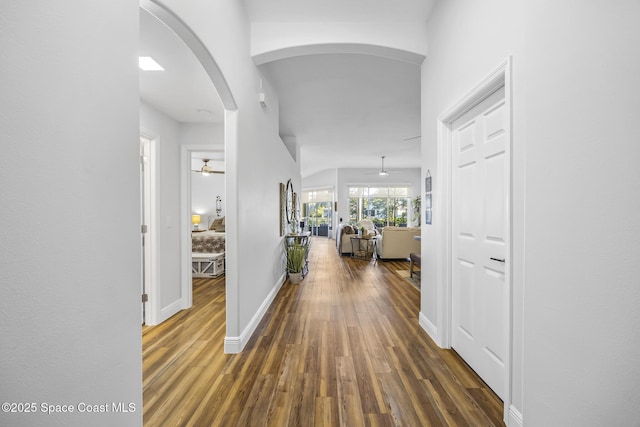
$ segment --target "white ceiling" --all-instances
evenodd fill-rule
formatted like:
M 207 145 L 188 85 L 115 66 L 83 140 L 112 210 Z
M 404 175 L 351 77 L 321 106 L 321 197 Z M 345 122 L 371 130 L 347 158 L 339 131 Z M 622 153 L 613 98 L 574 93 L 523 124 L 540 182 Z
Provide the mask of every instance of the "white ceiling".
M 168 27 L 144 10 L 140 8 L 140 35 L 139 56 L 151 56 L 166 70 L 162 71 L 140 71 L 140 95 L 142 100 L 179 122 L 190 123 L 222 123 L 224 115 L 221 102 L 215 89 L 201 64 L 187 47 Z
M 420 140 L 416 139 L 406 142 L 402 140 L 420 135 L 420 68 L 413 64 L 373 56 L 344 54 L 328 54 L 324 55 L 312 55 L 275 61 L 261 66 L 276 88 L 280 99 L 280 130 L 282 136 L 294 136 L 301 147 L 301 166 L 304 177 L 328 168 L 347 167 L 378 167 L 381 154 L 386 156 L 385 167 L 420 167 Z
M 280 100 L 280 132 L 283 137 L 294 136 L 301 149 L 301 172 L 303 177 L 331 168 L 380 168 L 380 156 L 385 155 L 385 169 L 420 167 L 420 127 L 420 68 L 414 64 L 374 56 L 345 54 L 321 54 L 304 56 L 274 61 L 260 66 L 261 71 L 273 86 Z M 211 82 L 194 56 L 178 38 L 157 20 L 141 10 L 141 35 L 140 54 L 154 57 L 167 70 L 163 72 L 140 72 L 141 98 L 180 122 L 221 122 L 223 117 L 221 104 Z M 243 0 L 251 22 L 426 22 L 434 0 L 325 0 L 321 2 L 281 0 Z
M 426 22 L 432 7 L 436 0 L 310 0 L 243 0 L 249 19 L 253 22 Z

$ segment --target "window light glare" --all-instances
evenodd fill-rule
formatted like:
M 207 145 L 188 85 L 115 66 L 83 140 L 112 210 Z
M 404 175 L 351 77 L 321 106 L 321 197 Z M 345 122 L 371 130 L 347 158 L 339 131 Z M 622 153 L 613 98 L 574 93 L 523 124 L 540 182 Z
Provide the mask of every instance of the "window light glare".
M 149 57 L 139 57 L 139 67 L 141 70 L 148 71 L 162 71 L 165 69 L 157 63 L 153 58 Z

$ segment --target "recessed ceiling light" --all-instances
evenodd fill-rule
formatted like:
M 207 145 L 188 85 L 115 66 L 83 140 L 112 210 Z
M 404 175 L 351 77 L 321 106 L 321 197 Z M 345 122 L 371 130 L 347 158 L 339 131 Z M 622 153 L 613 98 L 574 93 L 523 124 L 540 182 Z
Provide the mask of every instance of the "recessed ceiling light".
M 153 58 L 149 57 L 139 57 L 139 67 L 141 70 L 148 71 L 162 71 L 165 69 L 157 63 Z

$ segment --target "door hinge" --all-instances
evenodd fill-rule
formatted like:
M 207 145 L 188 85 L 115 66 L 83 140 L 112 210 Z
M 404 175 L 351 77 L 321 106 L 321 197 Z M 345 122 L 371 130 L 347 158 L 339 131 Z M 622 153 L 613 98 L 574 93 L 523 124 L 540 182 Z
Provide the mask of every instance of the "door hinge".
M 142 302 L 144 303 L 148 301 L 148 294 L 144 293 L 143 295 L 142 293 Z
M 148 230 L 147 225 L 141 225 L 141 233 L 145 234 L 145 232 L 146 234 Z

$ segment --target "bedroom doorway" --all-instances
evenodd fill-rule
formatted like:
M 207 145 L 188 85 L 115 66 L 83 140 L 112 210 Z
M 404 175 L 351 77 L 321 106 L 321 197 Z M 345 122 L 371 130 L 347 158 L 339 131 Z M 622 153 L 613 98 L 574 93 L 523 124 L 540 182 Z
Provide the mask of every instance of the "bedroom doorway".
M 223 127 L 214 126 L 209 129 L 209 139 L 216 141 L 220 140 L 221 144 L 209 145 L 190 144 L 181 146 L 181 156 L 183 183 L 183 204 L 181 208 L 185 220 L 183 227 L 182 240 L 183 256 L 182 260 L 183 270 L 182 288 L 184 309 L 190 308 L 193 303 L 193 278 L 218 278 L 224 274 L 226 284 L 226 237 L 224 220 L 226 213 L 226 193 L 224 137 Z M 209 259 L 204 264 L 201 259 Z M 218 225 L 222 221 L 222 230 Z M 218 223 L 215 229 L 210 228 Z

